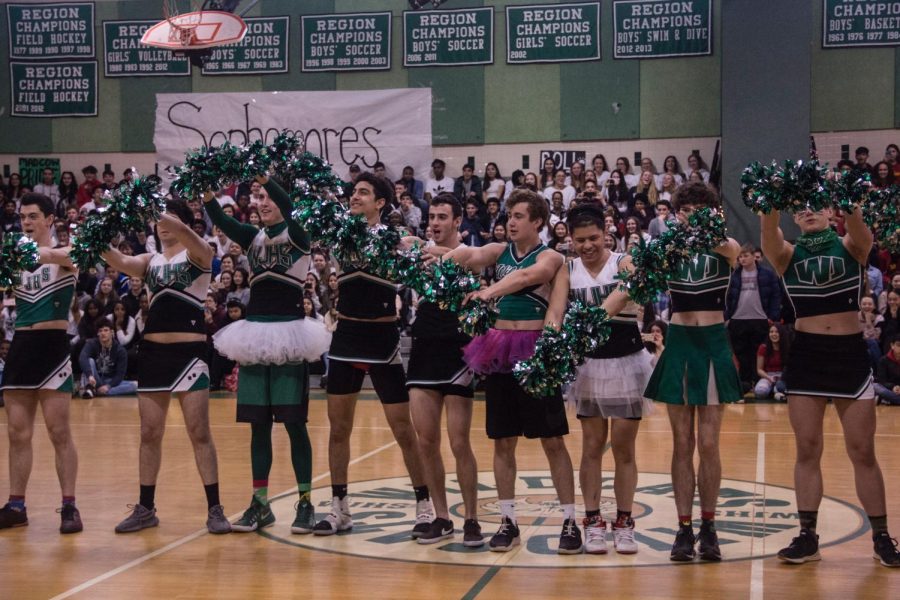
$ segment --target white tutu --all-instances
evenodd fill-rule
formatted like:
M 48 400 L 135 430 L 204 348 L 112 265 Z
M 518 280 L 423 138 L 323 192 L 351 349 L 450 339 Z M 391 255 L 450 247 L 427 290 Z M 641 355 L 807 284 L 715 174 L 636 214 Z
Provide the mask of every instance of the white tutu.
M 319 360 L 322 354 L 328 351 L 331 341 L 331 334 L 326 328 L 323 321 L 305 318 L 276 322 L 262 322 L 243 319 L 232 323 L 217 332 L 213 337 L 214 344 L 217 351 L 228 358 L 243 365 L 254 364 L 276 364 L 295 363 L 305 361 L 313 362 Z
M 568 402 L 576 407 L 577 415 L 583 417 L 624 418 L 637 418 L 648 415 L 653 411 L 653 403 L 643 395 L 653 369 L 651 363 L 652 356 L 645 349 L 623 357 L 616 358 L 594 359 L 588 358 L 583 365 L 578 368 L 577 378 L 569 387 L 566 394 Z

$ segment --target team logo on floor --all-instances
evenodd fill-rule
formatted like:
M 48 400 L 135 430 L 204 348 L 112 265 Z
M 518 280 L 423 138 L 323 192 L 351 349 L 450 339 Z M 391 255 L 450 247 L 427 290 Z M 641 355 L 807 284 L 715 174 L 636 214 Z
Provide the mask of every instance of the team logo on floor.
M 283 543 L 305 548 L 380 559 L 479 566 L 550 567 L 607 567 L 667 565 L 677 519 L 669 474 L 640 473 L 633 509 L 639 552 L 635 555 L 616 555 L 609 535 L 610 554 L 603 556 L 590 555 L 558 556 L 556 550 L 563 519 L 548 471 L 527 471 L 518 473 L 516 515 L 522 534 L 522 544 L 510 553 L 492 553 L 486 544 L 500 523 L 500 510 L 492 473 L 479 473 L 478 512 L 486 542 L 482 548 L 468 548 L 462 545 L 464 510 L 461 494 L 451 475 L 448 479 L 448 495 L 451 517 L 457 531 L 455 538 L 433 545 L 420 545 L 411 540 L 410 533 L 416 518 L 416 503 L 407 477 L 372 480 L 350 484 L 350 504 L 354 525 L 352 531 L 332 536 L 292 535 L 289 531 L 296 494 L 272 502 L 278 522 L 262 534 Z M 789 544 L 798 531 L 793 489 L 758 482 L 723 479 L 717 514 L 717 528 L 724 560 L 740 560 L 770 557 Z M 820 546 L 839 544 L 863 534 L 867 528 L 863 511 L 846 502 L 825 496 L 819 512 Z M 616 507 L 611 472 L 605 472 L 600 510 L 607 521 L 615 518 Z M 313 491 L 318 519 L 329 512 L 328 488 Z M 579 527 L 584 508 L 578 505 Z M 699 519 L 699 508 L 695 508 L 695 517 Z

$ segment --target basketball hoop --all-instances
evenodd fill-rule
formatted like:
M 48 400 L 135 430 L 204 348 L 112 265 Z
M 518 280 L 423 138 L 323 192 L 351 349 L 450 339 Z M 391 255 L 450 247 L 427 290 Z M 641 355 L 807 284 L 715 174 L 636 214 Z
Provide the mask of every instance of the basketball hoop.
M 185 52 L 238 43 L 245 37 L 247 26 L 241 17 L 229 12 L 206 9 L 207 3 L 200 1 L 192 0 L 189 6 L 192 10 L 184 13 L 179 12 L 177 0 L 163 0 L 163 13 L 164 19 L 147 29 L 141 39 L 142 44 L 175 52 Z

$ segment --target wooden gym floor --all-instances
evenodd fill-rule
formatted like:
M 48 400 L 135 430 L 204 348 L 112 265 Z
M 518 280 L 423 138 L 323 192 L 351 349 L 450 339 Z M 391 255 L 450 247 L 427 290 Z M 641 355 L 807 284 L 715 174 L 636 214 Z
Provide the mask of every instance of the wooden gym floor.
M 424 547 L 407 540 L 415 505 L 399 450 L 370 391 L 359 404 L 352 443 L 351 488 L 355 526 L 353 533 L 325 539 L 289 534 L 296 493 L 285 431 L 277 427 L 270 493 L 278 522 L 262 534 L 206 535 L 204 496 L 177 403 L 170 409 L 157 500 L 161 526 L 135 534 L 115 535 L 112 529 L 137 499 L 138 412 L 135 398 L 73 400 L 72 422 L 80 461 L 77 497 L 86 531 L 63 537 L 57 532 L 59 492 L 52 451 L 42 424 L 36 432 L 34 469 L 28 489 L 29 527 L 0 531 L 0 598 L 359 598 L 830 598 L 900 598 L 900 571 L 883 568 L 872 558 L 869 530 L 855 495 L 852 474 L 834 408 L 826 414 L 825 494 L 820 520 L 823 562 L 789 568 L 771 556 L 796 533 L 792 476 L 794 448 L 785 405 L 746 404 L 727 406 L 722 435 L 723 485 L 718 519 L 725 563 L 676 566 L 667 561 L 675 516 L 668 476 L 672 435 L 663 409 L 644 419 L 638 439 L 637 457 L 641 473 L 635 511 L 640 552 L 635 556 L 557 556 L 554 549 L 561 521 L 539 443 L 522 440 L 519 447 L 518 516 L 523 529 L 523 544 L 507 555 L 464 549 L 458 541 Z M 234 423 L 234 397 L 217 395 L 210 402 L 225 513 L 237 517 L 250 500 L 249 427 Z M 880 406 L 877 447 L 888 490 L 888 503 L 894 535 L 900 534 L 900 409 Z M 480 471 L 479 514 L 488 537 L 496 528 L 496 499 L 491 472 L 491 447 L 483 431 L 484 405 L 477 401 L 472 436 Z M 328 507 L 327 418 L 323 392 L 316 390 L 310 412 L 310 432 L 314 449 L 314 501 L 320 514 Z M 568 446 L 578 469 L 582 432 L 572 417 Z M 460 506 L 454 487 L 452 456 L 444 439 L 451 506 Z M 604 483 L 604 515 L 615 511 L 610 481 Z M 0 458 L 0 496 L 8 492 L 8 465 Z M 7 453 L 5 412 L 0 411 L 0 448 Z M 610 472 L 612 458 L 606 453 L 604 468 Z

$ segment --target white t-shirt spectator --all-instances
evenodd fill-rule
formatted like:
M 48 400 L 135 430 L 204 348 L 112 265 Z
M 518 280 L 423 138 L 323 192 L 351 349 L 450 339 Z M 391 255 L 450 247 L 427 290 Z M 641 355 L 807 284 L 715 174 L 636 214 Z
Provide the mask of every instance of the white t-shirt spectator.
M 567 211 L 573 199 L 577 196 L 577 192 L 574 187 L 567 185 L 561 190 L 560 190 L 552 186 L 545 188 L 543 192 L 543 197 L 552 203 L 553 192 L 561 191 L 563 196 L 563 206 Z
M 437 180 L 430 178 L 426 181 L 425 188 L 425 194 L 429 194 L 432 198 L 436 197 L 439 193 L 446 192 L 452 193 L 454 189 L 454 179 L 446 176 L 443 179 Z
M 42 194 L 50 198 L 55 206 L 58 204 L 59 198 L 59 192 L 58 185 L 55 184 L 45 185 L 41 183 L 34 186 L 33 191 L 36 193 Z

